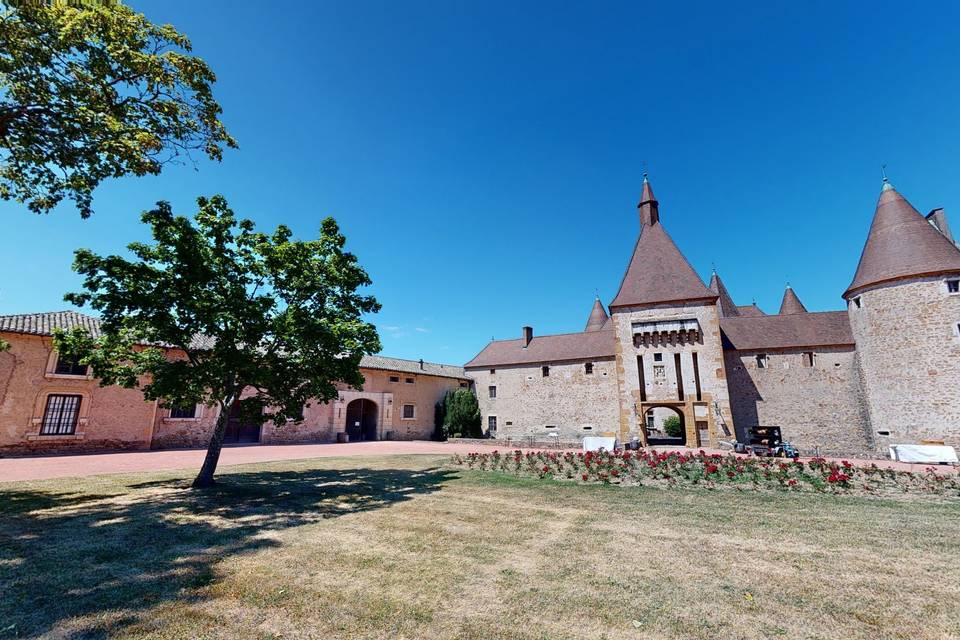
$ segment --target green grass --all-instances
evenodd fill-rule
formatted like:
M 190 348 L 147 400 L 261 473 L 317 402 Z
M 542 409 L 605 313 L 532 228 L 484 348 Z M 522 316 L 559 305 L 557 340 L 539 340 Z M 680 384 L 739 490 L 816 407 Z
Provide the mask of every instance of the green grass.
M 579 485 L 444 468 L 442 457 L 411 456 L 312 460 L 228 468 L 215 489 L 200 493 L 186 489 L 193 471 L 0 484 L 0 637 L 249 638 L 805 638 L 960 638 L 960 583 L 955 566 L 960 550 L 960 504 L 805 495 L 780 495 Z

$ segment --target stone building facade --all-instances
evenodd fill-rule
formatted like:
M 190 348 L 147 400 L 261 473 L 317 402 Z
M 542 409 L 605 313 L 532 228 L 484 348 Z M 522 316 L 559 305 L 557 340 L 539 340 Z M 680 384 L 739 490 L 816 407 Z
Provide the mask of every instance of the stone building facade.
M 751 426 L 780 426 L 784 437 L 808 453 L 847 455 L 882 455 L 889 444 L 929 441 L 960 445 L 960 255 L 941 208 L 924 217 L 885 181 L 855 278 L 844 295 L 848 310 L 810 313 L 788 285 L 778 314 L 767 315 L 755 305 L 736 305 L 716 272 L 705 286 L 660 222 L 659 204 L 646 177 L 639 206 L 640 234 L 618 292 L 608 309 L 596 299 L 583 332 L 534 337 L 532 328 L 524 327 L 521 340 L 491 341 L 464 369 L 475 382 L 486 426 L 493 437 L 574 440 L 589 434 L 615 435 L 624 441 L 635 438 L 648 444 L 716 445 L 720 439 L 745 438 Z M 682 427 L 669 434 L 663 429 L 664 415 L 676 415 Z
M 53 348 L 52 335 L 55 328 L 83 327 L 96 335 L 100 328 L 96 318 L 71 311 L 54 313 L 0 316 L 0 337 L 11 345 L 9 350 L 0 352 L 0 454 L 200 447 L 207 445 L 218 417 L 218 409 L 202 405 L 172 410 L 144 400 L 141 391 L 100 385 L 85 367 L 62 361 Z M 227 443 L 273 443 L 334 442 L 338 440 L 428 439 L 434 434 L 434 406 L 448 391 L 471 385 L 462 367 L 368 355 L 360 362 L 365 381 L 361 390 L 342 386 L 336 399 L 330 403 L 311 402 L 303 409 L 303 419 L 277 426 L 241 424 L 238 418 L 229 422 Z

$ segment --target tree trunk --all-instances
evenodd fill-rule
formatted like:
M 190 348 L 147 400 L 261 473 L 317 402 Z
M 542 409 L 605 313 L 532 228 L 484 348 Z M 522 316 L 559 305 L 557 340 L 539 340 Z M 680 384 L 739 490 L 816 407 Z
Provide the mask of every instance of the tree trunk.
M 192 484 L 192 488 L 203 488 L 211 486 L 215 483 L 214 476 L 222 448 L 225 430 L 228 423 L 231 411 L 236 401 L 235 397 L 226 400 L 221 403 L 220 411 L 214 431 L 211 438 L 203 464 L 199 473 Z

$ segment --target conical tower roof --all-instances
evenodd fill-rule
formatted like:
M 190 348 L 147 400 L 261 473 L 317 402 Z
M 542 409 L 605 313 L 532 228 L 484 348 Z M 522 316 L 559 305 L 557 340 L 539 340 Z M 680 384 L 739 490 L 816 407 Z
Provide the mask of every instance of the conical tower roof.
M 642 199 L 640 205 L 641 230 L 634 251 L 618 292 L 610 307 L 690 300 L 715 300 L 718 295 L 708 289 L 659 222 L 659 213 L 649 183 L 645 181 Z
M 584 331 L 588 332 L 601 330 L 609 318 L 607 313 L 598 296 L 597 297 L 592 308 Z
M 953 272 L 960 272 L 960 250 L 937 230 L 899 193 L 889 183 L 885 182 L 877 206 L 871 227 L 853 280 L 844 295 L 846 299 L 865 287 L 904 278 Z
M 793 290 L 789 285 L 787 285 L 783 296 L 779 312 L 779 315 L 788 315 L 802 313 L 807 313 L 807 310 Z
M 718 295 L 718 306 L 721 317 L 736 317 L 741 315 L 737 307 L 718 274 L 714 271 L 711 277 L 709 288 L 711 291 Z

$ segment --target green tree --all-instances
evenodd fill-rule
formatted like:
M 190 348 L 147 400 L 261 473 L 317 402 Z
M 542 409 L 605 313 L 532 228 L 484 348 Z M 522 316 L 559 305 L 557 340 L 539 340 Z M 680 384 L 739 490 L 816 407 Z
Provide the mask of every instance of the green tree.
M 679 416 L 675 415 L 671 415 L 664 419 L 663 424 L 664 432 L 670 437 L 682 437 L 683 433 L 681 422 Z
M 191 42 L 170 25 L 157 25 L 118 1 L 78 2 L 13 2 L 0 0 L 0 198 L 26 203 L 31 212 L 47 213 L 67 196 L 73 200 L 84 218 L 92 214 L 92 192 L 105 178 L 159 173 L 164 165 L 198 150 L 219 162 L 224 148 L 237 146 L 219 119 L 222 110 L 211 92 L 216 76 L 202 59 L 191 55 Z
M 447 393 L 445 398 L 444 433 L 447 437 L 480 437 L 482 433 L 481 427 L 482 421 L 477 399 L 474 393 L 468 389 L 461 388 Z
M 205 404 L 220 411 L 195 488 L 212 484 L 228 418 L 236 405 L 244 418 L 281 425 L 299 416 L 308 399 L 326 402 L 338 396 L 337 382 L 361 388 L 360 358 L 381 348 L 376 329 L 361 316 L 380 310 L 376 299 L 357 292 L 371 281 L 354 256 L 344 251 L 345 240 L 333 218 L 323 219 L 318 240 L 292 241 L 290 229 L 280 225 L 272 235 L 256 232 L 250 220 L 237 220 L 222 196 L 198 199 L 199 209 L 193 220 L 175 216 L 166 202 L 141 217 L 151 227 L 154 243 L 133 243 L 128 247 L 137 259 L 97 255 L 88 250 L 77 250 L 73 269 L 84 276 L 84 292 L 67 294 L 64 299 L 80 306 L 87 304 L 101 312 L 102 336 L 95 338 L 81 330 L 55 335 L 55 349 L 90 365 L 100 384 L 142 389 L 145 397 L 166 407 Z

